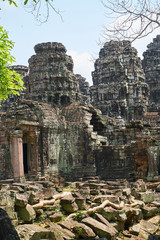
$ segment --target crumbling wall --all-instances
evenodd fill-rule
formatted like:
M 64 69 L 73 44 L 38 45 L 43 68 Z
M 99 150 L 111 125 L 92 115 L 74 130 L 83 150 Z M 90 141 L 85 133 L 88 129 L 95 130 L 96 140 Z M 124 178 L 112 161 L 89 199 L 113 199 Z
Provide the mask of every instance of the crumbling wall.
M 11 166 L 10 157 L 10 149 L 9 142 L 7 136 L 7 131 L 5 123 L 5 115 L 6 114 L 2 113 L 0 115 L 0 179 L 12 178 L 12 169 L 8 166 Z
M 81 94 L 81 102 L 90 103 L 90 90 L 89 83 L 85 80 L 87 79 L 83 77 L 79 74 L 76 74 L 76 77 L 78 81 L 78 87 Z

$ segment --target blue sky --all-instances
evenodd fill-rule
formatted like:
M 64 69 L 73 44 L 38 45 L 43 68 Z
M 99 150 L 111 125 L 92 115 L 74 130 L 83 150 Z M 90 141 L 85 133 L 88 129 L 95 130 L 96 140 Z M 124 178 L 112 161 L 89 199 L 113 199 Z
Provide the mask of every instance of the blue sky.
M 65 45 L 68 54 L 72 56 L 74 61 L 74 73 L 79 74 L 87 78 L 87 79 L 92 85 L 91 73 L 94 69 L 94 59 L 98 57 L 100 47 L 98 44 L 99 40 L 103 40 L 102 35 L 104 30 L 103 25 L 107 26 L 111 21 L 111 19 L 105 16 L 105 9 L 100 0 L 54 0 L 53 2 L 56 9 L 61 11 L 63 22 L 61 19 L 55 12 L 51 11 L 48 21 L 43 24 L 38 23 L 34 18 L 34 16 L 26 11 L 20 2 L 18 8 L 9 5 L 1 0 L 0 9 L 1 7 L 0 16 L 0 24 L 9 32 L 9 38 L 15 42 L 15 46 L 12 53 L 16 59 L 16 64 L 24 65 L 28 66 L 28 60 L 34 53 L 34 47 L 37 43 L 48 42 L 60 42 Z M 158 30 L 147 38 L 137 41 L 133 44 L 138 50 L 141 57 L 142 52 L 146 50 L 146 47 L 158 33 Z M 45 10 L 41 13 L 44 14 Z

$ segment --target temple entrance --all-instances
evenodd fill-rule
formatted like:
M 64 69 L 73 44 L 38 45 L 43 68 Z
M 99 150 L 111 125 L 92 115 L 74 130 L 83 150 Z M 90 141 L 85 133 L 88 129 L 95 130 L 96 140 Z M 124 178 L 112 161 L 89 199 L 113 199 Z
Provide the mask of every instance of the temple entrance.
M 38 155 L 37 140 L 37 136 L 35 131 L 26 131 L 24 132 L 23 133 L 23 164 L 24 174 L 27 179 L 32 178 L 32 177 L 37 175 L 37 171 Z
M 24 170 L 24 174 L 28 174 L 28 144 L 27 143 L 23 143 L 23 162 Z

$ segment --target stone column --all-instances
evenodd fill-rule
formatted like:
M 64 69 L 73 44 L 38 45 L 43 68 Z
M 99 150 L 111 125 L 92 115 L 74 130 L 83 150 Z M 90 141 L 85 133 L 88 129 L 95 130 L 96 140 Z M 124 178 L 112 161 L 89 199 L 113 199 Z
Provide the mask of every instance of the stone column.
M 29 170 L 28 174 L 31 176 L 35 177 L 37 175 L 38 165 L 38 147 L 37 143 L 38 145 L 37 138 L 37 129 L 33 130 L 35 131 L 30 131 L 28 134 L 27 142 L 28 144 L 28 165 L 29 169 L 27 170 Z
M 11 157 L 13 169 L 13 173 L 14 179 L 19 181 L 20 179 L 24 177 L 24 173 L 23 158 L 23 148 L 22 135 L 22 131 L 20 130 L 15 130 L 11 135 L 10 145 L 11 147 Z
M 158 155 L 157 157 L 158 147 L 156 146 L 152 146 L 148 147 L 148 157 L 149 155 L 148 160 L 148 179 L 151 179 L 156 177 L 157 175 L 158 177 Z

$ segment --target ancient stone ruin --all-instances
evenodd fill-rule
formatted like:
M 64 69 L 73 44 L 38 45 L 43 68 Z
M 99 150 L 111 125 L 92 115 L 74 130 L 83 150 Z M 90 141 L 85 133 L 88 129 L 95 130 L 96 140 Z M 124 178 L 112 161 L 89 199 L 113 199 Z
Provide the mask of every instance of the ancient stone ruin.
M 147 111 L 149 92 L 149 88 L 145 80 L 145 76 L 142 67 L 140 58 L 138 58 L 136 49 L 132 47 L 130 41 L 124 41 L 120 42 L 116 41 L 111 41 L 104 44 L 104 47 L 100 50 L 99 57 L 95 63 L 95 70 L 92 74 L 93 80 L 93 87 L 91 87 L 92 98 L 91 103 L 97 108 L 101 110 L 103 114 L 113 117 L 122 116 L 126 121 L 137 120 L 141 120 L 143 115 Z
M 98 176 L 104 179 L 118 179 L 125 178 L 129 180 L 134 180 L 139 178 L 150 179 L 158 179 L 160 172 L 160 151 L 159 136 L 160 132 L 159 125 L 160 121 L 158 109 L 154 108 L 152 89 L 150 94 L 150 87 L 147 67 L 152 50 L 158 52 L 158 41 L 159 37 L 157 36 L 147 53 L 143 63 L 144 71 L 143 71 L 140 58 L 138 58 L 136 49 L 132 47 L 130 42 L 126 41 L 119 42 L 115 41 L 107 42 L 100 51 L 99 56 L 95 63 L 95 70 L 92 74 L 93 78 L 93 86 L 89 87 L 86 81 L 81 75 L 73 73 L 73 62 L 71 57 L 67 55 L 65 47 L 60 43 L 53 42 L 38 44 L 35 47 L 36 54 L 29 59 L 29 67 L 19 66 L 11 67 L 23 76 L 24 84 L 26 88 L 22 94 L 14 102 L 12 96 L 8 101 L 3 103 L 0 115 L 0 179 L 6 179 L 10 178 L 18 181 L 23 178 L 30 179 L 38 179 L 46 176 L 61 175 L 71 179 L 90 176 Z M 150 76 L 155 76 L 151 74 L 153 69 L 149 69 Z M 158 66 L 155 74 L 158 74 Z M 157 60 L 158 55 L 154 54 Z
M 84 180 L 80 179 L 75 182 L 65 182 L 62 177 L 53 177 L 50 182 L 46 180 L 36 181 L 31 181 L 23 183 L 4 182 L 0 181 L 1 190 L 0 191 L 0 236 L 1 240 L 38 240 L 42 239 L 53 240 L 76 240 L 80 239 L 87 240 L 94 240 L 98 239 L 103 240 L 145 240 L 155 240 L 159 239 L 160 229 L 159 230 L 160 218 L 160 186 L 159 182 L 145 183 L 142 179 L 135 182 L 129 182 L 125 179 L 117 181 L 109 181 L 101 180 L 97 177 L 89 177 Z M 11 223 L 10 218 L 16 228 L 14 229 Z
M 65 47 L 60 43 L 53 42 L 38 44 L 34 47 L 36 54 L 29 59 L 29 66 L 12 66 L 11 69 L 15 70 L 21 74 L 26 88 L 18 97 L 14 96 L 3 102 L 0 114 L 0 220 L 3 224 L 0 228 L 0 240 L 4 232 L 9 234 L 9 239 L 34 240 L 42 239 L 65 240 L 78 239 L 127 240 L 158 239 L 160 219 L 160 127 L 158 88 L 158 82 L 160 75 L 158 62 L 160 58 L 158 54 L 160 50 L 159 35 L 144 53 L 143 68 L 135 50 L 128 41 L 117 42 L 113 41 L 106 43 L 100 51 L 99 57 L 95 63 L 95 70 L 92 74 L 93 78 L 93 86 L 89 87 L 85 79 L 79 74 L 73 74 L 73 61 L 66 53 Z M 8 219 L 8 214 L 12 222 Z

